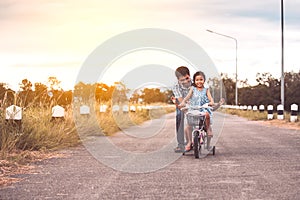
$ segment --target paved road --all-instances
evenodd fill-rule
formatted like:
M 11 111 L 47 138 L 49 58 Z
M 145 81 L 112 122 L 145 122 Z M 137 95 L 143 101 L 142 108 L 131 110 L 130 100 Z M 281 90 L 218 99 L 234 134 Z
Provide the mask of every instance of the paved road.
M 24 180 L 9 187 L 0 188 L 0 199 L 300 199 L 300 131 L 263 126 L 260 122 L 253 122 L 234 116 L 226 116 L 221 134 L 216 145 L 217 149 L 215 156 L 210 155 L 202 159 L 196 160 L 192 155 L 178 156 L 175 161 L 160 169 L 145 173 L 136 173 L 126 172 L 127 168 L 120 168 L 124 171 L 113 169 L 104 165 L 96 159 L 82 146 L 63 151 L 68 157 L 50 159 L 37 164 L 36 173 L 20 175 Z M 170 133 L 174 138 L 174 131 L 167 129 L 160 130 L 154 137 L 159 137 L 161 143 L 156 146 L 146 142 L 148 138 L 140 138 L 144 143 L 135 143 L 136 137 L 127 137 L 121 134 L 110 139 L 113 143 L 121 148 L 127 148 L 126 151 L 147 152 L 170 143 L 166 142 L 170 139 Z M 168 115 L 165 121 L 168 127 L 173 125 L 174 115 Z M 174 154 L 171 150 L 163 156 L 175 158 Z M 215 119 L 224 119 L 220 113 L 215 113 Z M 119 158 L 105 155 L 109 159 Z M 129 161 L 128 165 L 133 165 Z

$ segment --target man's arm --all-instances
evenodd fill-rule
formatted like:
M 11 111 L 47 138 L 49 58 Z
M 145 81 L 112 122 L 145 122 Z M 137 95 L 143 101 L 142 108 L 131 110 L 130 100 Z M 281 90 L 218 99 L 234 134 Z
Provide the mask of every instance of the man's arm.
M 186 102 L 192 97 L 193 92 L 193 88 L 191 86 L 190 89 L 186 97 L 185 98 L 181 98 L 180 105 L 179 106 L 180 108 L 185 106 Z

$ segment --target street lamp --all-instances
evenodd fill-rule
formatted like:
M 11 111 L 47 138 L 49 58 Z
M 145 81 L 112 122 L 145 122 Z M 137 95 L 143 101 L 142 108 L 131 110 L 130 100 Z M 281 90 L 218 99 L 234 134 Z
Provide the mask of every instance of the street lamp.
M 283 0 L 281 0 L 281 50 L 282 48 L 281 55 L 281 103 L 283 106 L 284 108 L 284 9 Z
M 235 104 L 238 105 L 238 89 L 237 85 L 238 81 L 237 76 L 237 50 L 238 48 L 237 43 L 237 39 L 233 37 L 226 35 L 215 32 L 211 30 L 207 30 L 208 32 L 223 36 L 234 40 L 236 44 L 236 73 L 235 77 L 236 81 L 235 96 Z

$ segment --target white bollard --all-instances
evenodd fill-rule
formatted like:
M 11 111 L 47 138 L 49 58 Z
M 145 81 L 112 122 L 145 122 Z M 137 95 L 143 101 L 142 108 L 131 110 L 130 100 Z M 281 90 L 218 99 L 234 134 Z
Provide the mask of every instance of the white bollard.
M 264 105 L 260 105 L 259 107 L 259 111 L 262 112 L 264 112 L 265 108 Z
M 298 105 L 296 104 L 292 104 L 291 106 L 291 110 L 290 121 L 292 122 L 296 122 L 297 121 L 298 109 Z
M 267 108 L 268 115 L 267 116 L 268 121 L 269 120 L 273 119 L 273 105 L 268 105 Z
M 83 106 L 80 106 L 80 114 L 83 115 L 89 115 L 90 114 L 90 110 L 89 106 L 85 105 L 81 105 Z
M 112 110 L 114 112 L 118 112 L 120 109 L 119 105 L 113 105 Z
M 14 105 L 12 105 L 6 108 L 6 120 L 21 120 L 22 118 L 22 108 L 18 106 Z
M 284 119 L 284 109 L 283 104 L 282 106 L 281 104 L 277 106 L 277 119 L 282 120 Z
M 105 113 L 107 110 L 107 105 L 103 104 L 100 105 L 100 110 L 99 108 L 100 113 Z
M 253 106 L 253 111 L 257 111 L 258 109 L 256 105 Z
M 137 106 L 138 111 L 142 111 L 142 106 L 138 105 L 140 106 Z
M 64 108 L 58 105 L 57 105 L 53 107 L 52 108 L 52 117 L 51 121 L 56 120 L 64 120 L 64 116 L 65 112 Z
M 128 105 L 124 105 L 123 108 L 123 113 L 125 113 L 129 112 L 129 108 Z
M 248 110 L 252 110 L 252 106 L 250 104 L 247 108 Z
M 130 111 L 132 112 L 136 112 L 136 107 L 133 105 L 130 106 Z
M 18 106 L 14 105 L 12 105 L 6 108 L 6 121 L 13 124 L 13 126 L 19 129 L 20 130 L 21 130 L 22 124 L 22 108 Z

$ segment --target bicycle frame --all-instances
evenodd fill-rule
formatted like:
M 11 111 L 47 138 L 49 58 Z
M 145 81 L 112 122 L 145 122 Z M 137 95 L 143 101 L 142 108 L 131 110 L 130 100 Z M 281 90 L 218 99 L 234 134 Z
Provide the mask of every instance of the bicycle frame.
M 208 148 L 207 145 L 208 136 L 207 132 L 206 121 L 206 115 L 198 110 L 202 108 L 211 109 L 212 111 L 212 107 L 210 107 L 206 105 L 206 106 L 186 107 L 182 108 L 182 110 L 187 110 L 190 108 L 192 109 L 188 112 L 186 114 L 188 124 L 192 127 L 192 134 L 195 158 L 199 158 L 201 155 L 201 151 Z M 215 155 L 215 146 L 213 146 L 213 155 Z
M 197 138 L 198 137 L 199 138 L 201 146 L 204 142 L 204 138 L 208 136 L 207 135 L 205 123 L 206 118 L 205 115 L 201 115 L 197 117 L 201 118 L 199 120 L 199 124 L 197 125 L 192 126 L 192 137 L 194 138 L 198 132 Z
M 194 152 L 195 158 L 199 158 L 201 154 L 202 149 L 205 149 L 207 144 L 207 132 L 206 125 L 205 120 L 206 122 L 206 117 L 204 113 L 202 113 L 199 111 L 200 112 L 188 113 L 186 114 L 187 120 L 189 125 L 192 126 L 192 136 L 193 140 Z

